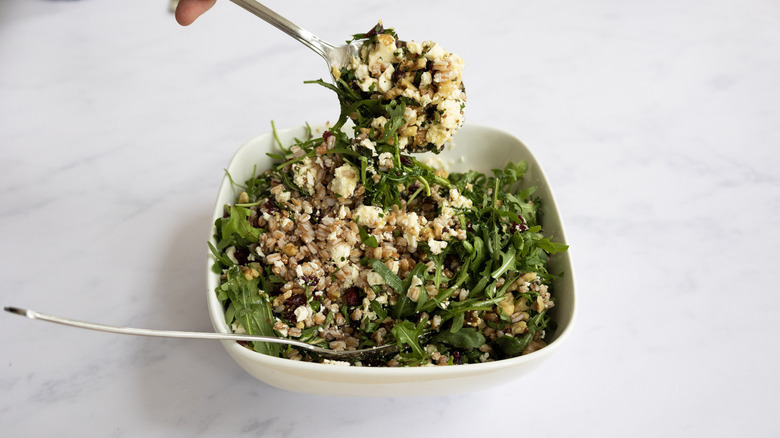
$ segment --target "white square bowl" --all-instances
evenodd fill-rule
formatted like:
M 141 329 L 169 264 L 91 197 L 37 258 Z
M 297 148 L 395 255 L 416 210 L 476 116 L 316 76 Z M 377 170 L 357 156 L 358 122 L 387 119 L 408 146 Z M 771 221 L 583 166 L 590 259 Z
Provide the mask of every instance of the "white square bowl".
M 328 395 L 378 397 L 411 396 L 431 396 L 465 393 L 496 386 L 518 378 L 535 368 L 558 349 L 570 335 L 575 317 L 575 283 L 569 251 L 551 256 L 549 271 L 555 274 L 564 274 L 553 281 L 552 291 L 557 303 L 550 313 L 558 328 L 547 340 L 548 346 L 527 355 L 485 363 L 444 366 L 397 368 L 348 367 L 296 361 L 263 355 L 231 341 L 223 341 L 223 346 L 238 364 L 254 377 L 275 387 L 297 392 Z M 519 140 L 510 134 L 494 128 L 466 124 L 455 136 L 453 148 L 448 148 L 438 156 L 448 167 L 449 172 L 476 170 L 488 173 L 494 168 L 503 168 L 508 161 L 527 160 L 529 167 L 523 181 L 524 186 L 534 185 L 538 188 L 534 195 L 542 199 L 542 227 L 546 236 L 553 236 L 555 241 L 565 243 L 564 229 L 553 195 L 542 169 L 528 148 Z M 272 131 L 251 140 L 238 149 L 226 169 L 235 182 L 242 183 L 251 177 L 256 168 L 258 174 L 271 167 L 273 161 L 266 156 L 266 152 L 278 152 Z M 207 266 L 208 306 L 213 326 L 218 333 L 231 333 L 225 321 L 224 309 L 214 291 L 220 283 L 219 275 L 212 272 L 213 256 L 209 255 Z M 211 223 L 223 215 L 223 205 L 235 203 L 237 191 L 226 175 L 220 187 Z M 278 131 L 281 142 L 287 147 L 295 138 L 305 138 L 305 127 Z M 327 127 L 323 125 L 313 127 L 314 135 L 321 134 Z M 212 224 L 210 240 L 214 245 L 215 228 Z

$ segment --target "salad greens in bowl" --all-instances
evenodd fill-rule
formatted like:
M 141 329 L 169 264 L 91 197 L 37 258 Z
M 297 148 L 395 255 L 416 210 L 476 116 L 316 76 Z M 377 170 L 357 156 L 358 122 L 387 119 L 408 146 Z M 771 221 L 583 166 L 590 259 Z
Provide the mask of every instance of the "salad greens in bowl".
M 540 167 L 528 149 L 510 134 L 487 127 L 464 125 L 466 94 L 462 79 L 463 59 L 431 41 L 404 41 L 380 23 L 366 33 L 352 36 L 361 46 L 347 65 L 332 71 L 333 82 L 311 81 L 335 92 L 341 108 L 335 124 L 269 132 L 242 146 L 230 162 L 217 199 L 209 244 L 208 300 L 212 323 L 218 332 L 269 336 L 300 343 L 296 345 L 264 342 L 223 343 L 230 355 L 252 375 L 269 384 L 294 391 L 336 395 L 386 396 L 447 394 L 485 388 L 523 375 L 560 347 L 569 334 L 574 316 L 574 279 L 561 221 L 550 189 Z
M 398 352 L 351 363 L 322 360 L 291 347 L 259 343 L 247 344 L 223 341 L 225 349 L 244 370 L 265 383 L 292 391 L 333 395 L 366 396 L 425 396 L 468 392 L 501 384 L 526 374 L 559 348 L 568 337 L 575 317 L 574 275 L 561 219 L 551 190 L 538 162 L 520 139 L 497 129 L 466 124 L 454 136 L 455 147 L 443 149 L 439 155 L 408 155 L 380 141 L 364 142 L 358 125 L 350 136 L 341 124 L 272 131 L 247 142 L 234 154 L 219 190 L 210 234 L 207 282 L 210 317 L 217 333 L 244 332 L 301 340 L 338 351 L 397 343 Z

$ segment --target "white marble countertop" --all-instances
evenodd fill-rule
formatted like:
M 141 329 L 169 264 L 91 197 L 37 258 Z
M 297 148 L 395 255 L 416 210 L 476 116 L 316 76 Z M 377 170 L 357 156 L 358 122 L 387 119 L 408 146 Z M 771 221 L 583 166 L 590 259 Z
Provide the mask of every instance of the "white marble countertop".
M 339 2 L 339 9 L 316 1 L 268 1 L 268 5 L 325 39 L 339 42 L 381 20 L 409 39 L 434 39 L 467 60 L 468 122 L 497 126 L 522 138 L 536 153 L 557 193 L 578 277 L 579 319 L 571 341 L 537 371 L 504 386 L 463 396 L 410 399 L 353 399 L 293 394 L 261 384 L 239 368 L 218 343 L 125 337 L 81 331 L 0 314 L 0 429 L 5 437 L 162 436 L 449 436 L 486 436 L 499 433 L 528 436 L 768 436 L 777 434 L 780 352 L 772 334 L 780 331 L 780 295 L 774 283 L 780 260 L 780 105 L 780 3 L 770 0 L 690 2 L 671 1 L 425 2 Z M 330 91 L 302 82 L 327 75 L 324 63 L 300 44 L 225 0 L 188 29 L 177 26 L 164 0 L 94 1 L 6 0 L 0 18 L 0 262 L 2 304 L 120 325 L 209 331 L 204 274 L 209 217 L 224 167 L 239 144 L 268 130 L 273 119 L 280 128 L 335 119 L 338 105 Z

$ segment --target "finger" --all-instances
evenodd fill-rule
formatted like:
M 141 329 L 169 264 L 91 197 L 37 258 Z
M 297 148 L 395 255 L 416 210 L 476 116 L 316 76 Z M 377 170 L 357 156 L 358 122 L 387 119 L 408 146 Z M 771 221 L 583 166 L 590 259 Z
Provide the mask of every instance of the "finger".
M 185 26 L 192 24 L 196 19 L 208 10 L 215 4 L 216 0 L 180 0 L 175 11 L 175 18 L 180 25 Z

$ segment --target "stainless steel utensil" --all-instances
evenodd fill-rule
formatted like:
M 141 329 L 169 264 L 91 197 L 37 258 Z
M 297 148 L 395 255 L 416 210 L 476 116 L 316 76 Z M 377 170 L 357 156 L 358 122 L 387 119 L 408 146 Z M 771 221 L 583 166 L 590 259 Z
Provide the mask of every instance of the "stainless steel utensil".
M 325 59 L 329 66 L 329 70 L 332 74 L 334 66 L 337 70 L 349 63 L 352 57 L 356 57 L 358 52 L 359 43 L 354 43 L 336 46 L 320 39 L 310 32 L 296 25 L 255 0 L 230 0 L 248 11 L 291 36 L 311 49 Z
M 169 338 L 202 339 L 264 342 L 289 345 L 306 350 L 322 358 L 350 362 L 398 352 L 398 345 L 392 344 L 357 350 L 337 351 L 294 340 L 268 336 L 241 334 L 233 334 L 198 332 L 161 330 L 112 326 L 69 319 L 57 316 L 9 306 L 3 308 L 6 311 L 33 319 L 51 322 L 79 328 L 119 334 Z

